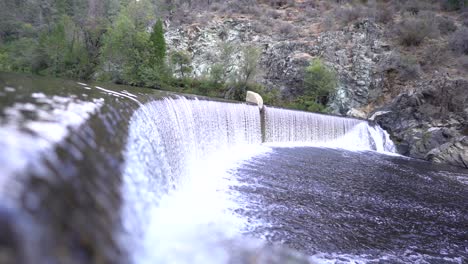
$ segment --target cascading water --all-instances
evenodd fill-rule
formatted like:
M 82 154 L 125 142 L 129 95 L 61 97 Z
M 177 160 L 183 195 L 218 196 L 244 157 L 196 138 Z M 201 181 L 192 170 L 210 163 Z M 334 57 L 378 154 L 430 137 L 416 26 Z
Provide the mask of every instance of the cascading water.
M 265 141 L 275 144 L 280 143 L 286 143 L 292 145 L 310 145 L 326 147 L 336 147 L 351 150 L 373 150 L 381 152 L 394 152 L 395 148 L 387 133 L 378 126 L 371 126 L 367 121 L 312 113 L 290 110 L 271 108 L 269 107 L 265 109 Z
M 122 239 L 131 240 L 135 247 L 131 249 L 134 263 L 151 263 L 155 261 L 163 263 L 209 263 L 216 245 L 221 245 L 220 241 L 230 239 L 238 235 L 247 228 L 245 221 L 232 211 L 242 207 L 242 203 L 231 189 L 236 185 L 235 177 L 227 172 L 238 162 L 271 150 L 267 147 L 261 145 L 261 116 L 258 107 L 250 105 L 194 100 L 179 97 L 175 99 L 169 98 L 148 103 L 135 112 L 130 122 L 129 137 L 126 152 L 126 164 L 124 174 L 124 208 L 123 213 L 125 233 Z M 364 121 L 267 107 L 265 132 L 267 142 L 305 142 L 352 148 L 358 148 L 362 150 L 388 150 L 384 145 L 384 135 Z M 217 264 L 224 253 L 223 248 L 218 248 Z M 194 255 L 198 255 L 198 260 L 191 259 Z M 344 146 L 341 144 L 348 141 L 352 142 Z M 373 141 L 373 135 L 380 138 Z
M 8 263 L 250 263 L 334 263 L 338 262 L 465 263 L 468 258 L 466 253 L 467 175 L 465 170 L 380 153 L 394 150 L 392 142 L 379 126 L 360 120 L 271 108 L 260 111 L 257 106 L 190 99 L 158 91 L 122 86 L 104 86 L 0 73 L 0 111 L 0 133 L 3 137 L 0 143 L 4 148 L 0 156 L 0 259 L 13 260 Z M 299 250 L 302 254 L 288 250 L 284 246 Z M 280 246 L 265 246 L 266 241 Z
M 193 262 L 206 263 L 212 258 L 213 249 L 206 235 L 218 233 L 219 237 L 213 238 L 217 242 L 239 232 L 242 225 L 241 220 L 231 213 L 233 195 L 228 188 L 235 183 L 225 173 L 235 162 L 266 151 L 258 147 L 261 143 L 260 118 L 257 107 L 239 104 L 192 100 L 180 97 L 176 99 L 167 98 L 149 103 L 138 110 L 131 119 L 130 131 L 126 155 L 126 168 L 124 172 L 124 223 L 127 234 L 124 239 L 133 239 L 133 243 L 137 245 L 132 251 L 135 263 L 191 263 L 190 259 L 182 259 L 199 253 L 201 259 Z M 203 252 L 207 253 L 208 259 L 203 259 Z

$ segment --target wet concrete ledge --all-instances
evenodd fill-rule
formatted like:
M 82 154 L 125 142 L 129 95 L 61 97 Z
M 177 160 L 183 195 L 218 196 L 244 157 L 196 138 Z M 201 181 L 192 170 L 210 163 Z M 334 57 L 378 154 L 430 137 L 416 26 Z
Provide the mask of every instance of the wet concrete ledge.
M 134 112 L 144 103 L 168 97 L 175 98 L 182 96 L 193 99 L 235 103 L 239 102 L 200 96 L 172 93 L 149 89 L 117 85 L 90 83 L 11 73 L 0 73 L 0 131 L 8 127 L 4 132 L 9 133 L 11 137 L 0 140 L 0 145 L 9 145 L 11 140 L 20 140 L 11 146 L 18 146 L 22 167 L 11 166 L 15 163 L 9 152 L 17 149 L 2 150 L 0 157 L 0 165 L 3 169 L 5 183 L 0 186 L 0 222 L 7 235 L 0 242 L 0 258 L 20 260 L 24 264 L 35 263 L 129 263 L 128 254 L 117 236 L 122 230 L 120 211 L 122 205 L 121 188 L 122 182 L 123 152 L 127 142 L 129 121 Z M 77 112 L 75 117 L 82 115 L 81 122 L 69 122 L 74 116 L 57 116 L 57 109 L 63 109 L 60 113 L 76 111 L 77 106 L 97 106 L 90 112 Z M 31 124 L 49 126 L 49 131 L 35 130 Z M 50 137 L 55 131 L 63 128 L 66 133 L 59 137 Z M 306 257 L 293 258 L 298 260 L 290 263 L 307 263 Z M 264 254 L 274 256 L 274 252 L 267 248 Z

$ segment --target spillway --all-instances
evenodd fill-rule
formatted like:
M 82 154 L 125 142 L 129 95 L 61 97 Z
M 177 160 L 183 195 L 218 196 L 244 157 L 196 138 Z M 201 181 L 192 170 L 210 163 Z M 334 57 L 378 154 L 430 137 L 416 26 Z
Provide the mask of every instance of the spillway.
M 351 150 L 373 150 L 383 152 L 394 152 L 395 148 L 387 133 L 381 129 L 378 125 L 371 126 L 367 121 L 349 118 L 306 112 L 267 107 L 265 110 L 265 141 L 272 143 L 280 143 L 279 145 L 286 143 L 294 145 L 309 145 L 327 147 L 335 147 Z
M 126 241 L 130 239 L 135 247 L 131 250 L 134 263 L 190 263 L 189 259 L 178 258 L 179 247 L 186 248 L 184 256 L 189 258 L 198 254 L 202 260 L 194 263 L 210 263 L 212 251 L 220 241 L 234 238 L 254 224 L 246 222 L 234 212 L 240 209 L 244 203 L 232 189 L 237 184 L 235 176 L 231 173 L 239 163 L 270 152 L 269 143 L 289 144 L 293 142 L 297 144 L 309 144 L 364 150 L 373 150 L 392 151 L 384 146 L 385 133 L 370 133 L 376 130 L 365 121 L 296 111 L 271 108 L 266 109 L 265 123 L 266 145 L 262 145 L 261 115 L 257 106 L 236 103 L 218 102 L 179 97 L 164 99 L 147 103 L 135 112 L 130 120 L 129 137 L 125 154 L 126 160 L 123 189 L 124 203 L 123 213 L 125 233 L 122 238 Z M 219 248 L 219 256 L 222 256 L 225 249 Z
M 36 264 L 49 263 L 135 263 L 259 263 L 359 263 L 374 262 L 409 263 L 466 263 L 466 216 L 468 212 L 468 173 L 464 170 L 409 159 L 394 154 L 395 148 L 387 133 L 376 124 L 364 120 L 268 107 L 261 110 L 253 105 L 123 86 L 114 86 L 0 73 L 0 103 L 4 106 L 0 114 L 0 259 L 13 259 L 12 263 Z

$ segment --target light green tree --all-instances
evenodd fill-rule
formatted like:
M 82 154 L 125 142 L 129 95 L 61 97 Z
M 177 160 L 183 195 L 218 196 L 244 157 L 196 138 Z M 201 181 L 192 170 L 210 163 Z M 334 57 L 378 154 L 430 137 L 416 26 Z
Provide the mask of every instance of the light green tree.
M 193 69 L 191 65 L 191 59 L 190 55 L 186 52 L 182 51 L 175 51 L 170 54 L 170 59 L 172 67 L 173 72 L 174 72 L 183 79 L 189 76 L 191 73 Z
M 318 58 L 311 61 L 309 65 L 305 70 L 305 74 L 303 84 L 303 93 L 292 102 L 290 106 L 298 109 L 318 112 L 326 111 L 326 105 L 330 96 L 335 90 L 338 84 L 336 74 L 335 72 L 324 64 L 321 59 Z
M 336 73 L 331 69 L 324 64 L 321 59 L 313 59 L 310 63 L 305 72 L 304 81 L 304 95 L 311 97 L 316 103 L 322 104 L 326 104 L 329 96 L 337 87 L 337 80 Z

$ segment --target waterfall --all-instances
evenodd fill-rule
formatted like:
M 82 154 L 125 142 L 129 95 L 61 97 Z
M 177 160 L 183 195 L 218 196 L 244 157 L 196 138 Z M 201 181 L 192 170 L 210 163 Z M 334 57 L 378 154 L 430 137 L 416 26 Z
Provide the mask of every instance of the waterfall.
M 367 121 L 354 119 L 313 113 L 267 107 L 265 110 L 265 142 L 274 143 L 270 145 L 311 145 L 316 146 L 341 148 L 351 150 L 373 150 L 381 152 L 394 152 L 394 147 L 387 133 L 378 126 L 371 126 Z
M 267 144 L 262 144 L 262 116 L 257 106 L 235 103 L 217 102 L 177 97 L 153 101 L 141 106 L 133 115 L 130 121 L 129 134 L 125 152 L 125 165 L 123 179 L 123 225 L 122 242 L 127 245 L 135 245 L 129 251 L 134 263 L 210 263 L 224 263 L 220 260 L 226 254 L 221 242 L 233 238 L 252 225 L 233 212 L 242 207 L 242 199 L 230 188 L 237 184 L 235 176 L 230 173 L 240 162 L 271 151 L 270 144 L 292 144 L 347 148 L 349 149 L 387 151 L 392 149 L 388 136 L 377 126 L 371 126 L 366 121 L 297 111 L 272 108 L 266 108 L 265 112 L 264 137 Z M 195 255 L 199 256 L 197 260 L 190 259 Z M 219 257 L 213 259 L 213 253 Z
M 154 101 L 145 105 L 135 112 L 130 122 L 129 138 L 125 155 L 126 163 L 124 174 L 123 194 L 124 199 L 123 216 L 126 233 L 122 236 L 126 243 L 138 245 L 135 249 L 131 249 L 135 263 L 190 263 L 190 260 L 170 259 L 177 256 L 179 247 L 189 247 L 193 254 L 211 251 L 197 247 L 208 247 L 207 241 L 199 241 L 208 234 L 219 232 L 222 238 L 229 238 L 229 233 L 238 234 L 242 220 L 226 210 L 232 207 L 233 194 L 228 188 L 236 182 L 225 173 L 237 162 L 265 151 L 261 146 L 260 115 L 257 107 L 241 104 L 194 100 L 179 97 Z

